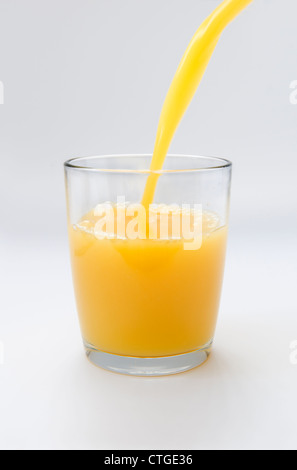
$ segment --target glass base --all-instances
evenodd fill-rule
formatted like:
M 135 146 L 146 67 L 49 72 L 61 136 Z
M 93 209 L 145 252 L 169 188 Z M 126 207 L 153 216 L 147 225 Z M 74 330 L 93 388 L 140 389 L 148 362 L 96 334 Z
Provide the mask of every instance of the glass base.
M 106 370 L 122 374 L 138 376 L 162 376 L 176 374 L 190 370 L 204 363 L 210 354 L 212 342 L 209 343 L 202 348 L 185 354 L 163 357 L 139 357 L 121 356 L 104 352 L 97 350 L 92 346 L 84 342 L 85 351 L 88 358 L 93 364 Z

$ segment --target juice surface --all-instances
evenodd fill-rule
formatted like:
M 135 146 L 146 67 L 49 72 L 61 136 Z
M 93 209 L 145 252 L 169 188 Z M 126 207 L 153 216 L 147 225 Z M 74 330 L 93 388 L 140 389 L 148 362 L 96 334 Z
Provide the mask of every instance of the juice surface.
M 184 241 L 180 239 L 157 240 L 143 239 L 132 240 L 115 238 L 111 236 L 105 239 L 97 239 L 93 231 L 98 220 L 93 211 L 88 214 L 75 226 L 69 226 L 72 267 L 78 310 L 82 332 L 85 342 L 102 351 L 115 354 L 133 356 L 166 356 L 188 352 L 201 348 L 212 340 L 216 322 L 223 276 L 227 231 L 227 227 L 220 227 L 216 215 L 203 213 L 203 230 L 202 245 L 199 250 L 188 251 L 184 249 Z

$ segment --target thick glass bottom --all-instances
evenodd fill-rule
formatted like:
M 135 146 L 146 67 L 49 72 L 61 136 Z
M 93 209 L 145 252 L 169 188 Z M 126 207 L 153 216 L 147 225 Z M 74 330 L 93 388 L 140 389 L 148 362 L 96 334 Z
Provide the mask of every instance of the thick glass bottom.
M 200 349 L 188 353 L 165 357 L 139 357 L 121 356 L 100 351 L 85 342 L 84 343 L 85 350 L 88 358 L 93 364 L 106 370 L 122 374 L 138 376 L 162 376 L 175 374 L 187 371 L 199 366 L 205 362 L 210 354 L 212 342 L 209 343 Z

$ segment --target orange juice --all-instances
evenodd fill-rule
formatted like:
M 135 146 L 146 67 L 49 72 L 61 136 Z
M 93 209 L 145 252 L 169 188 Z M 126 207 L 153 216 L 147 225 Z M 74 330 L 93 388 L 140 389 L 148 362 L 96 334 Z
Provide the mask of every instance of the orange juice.
M 254 0 L 224 0 L 202 24 L 195 34 L 186 51 L 183 57 L 167 94 L 162 110 L 158 126 L 153 156 L 150 169 L 154 172 L 161 169 L 163 165 L 170 145 L 176 130 L 198 87 L 201 81 L 221 35 L 224 30 L 233 19 Z M 149 207 L 153 200 L 155 190 L 159 175 L 153 172 L 148 178 L 142 202 L 145 207 Z
M 75 226 L 69 227 L 72 266 L 76 298 L 83 337 L 86 343 L 101 351 L 115 354 L 141 357 L 168 356 L 197 350 L 211 342 L 214 333 L 219 303 L 223 274 L 227 231 L 227 227 L 219 227 L 219 222 L 215 215 L 204 213 L 202 227 L 202 246 L 196 250 L 185 250 L 183 239 L 158 240 L 142 239 L 131 240 L 114 238 L 98 239 L 94 234 L 94 228 L 99 218 L 92 212 L 88 214 Z

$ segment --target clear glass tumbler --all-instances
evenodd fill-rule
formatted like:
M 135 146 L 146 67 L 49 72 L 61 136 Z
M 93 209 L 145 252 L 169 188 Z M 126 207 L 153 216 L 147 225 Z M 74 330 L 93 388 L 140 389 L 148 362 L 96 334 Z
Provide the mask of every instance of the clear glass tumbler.
M 165 375 L 186 371 L 203 363 L 210 353 L 215 331 L 223 278 L 227 238 L 232 164 L 226 160 L 208 157 L 168 155 L 163 170 L 153 173 L 149 171 L 151 155 L 116 155 L 112 156 L 75 158 L 65 163 L 69 240 L 74 287 L 79 318 L 85 351 L 91 362 L 105 369 L 121 373 L 146 376 Z M 153 200 L 148 207 L 142 204 L 144 191 L 148 178 L 154 177 L 157 182 Z

